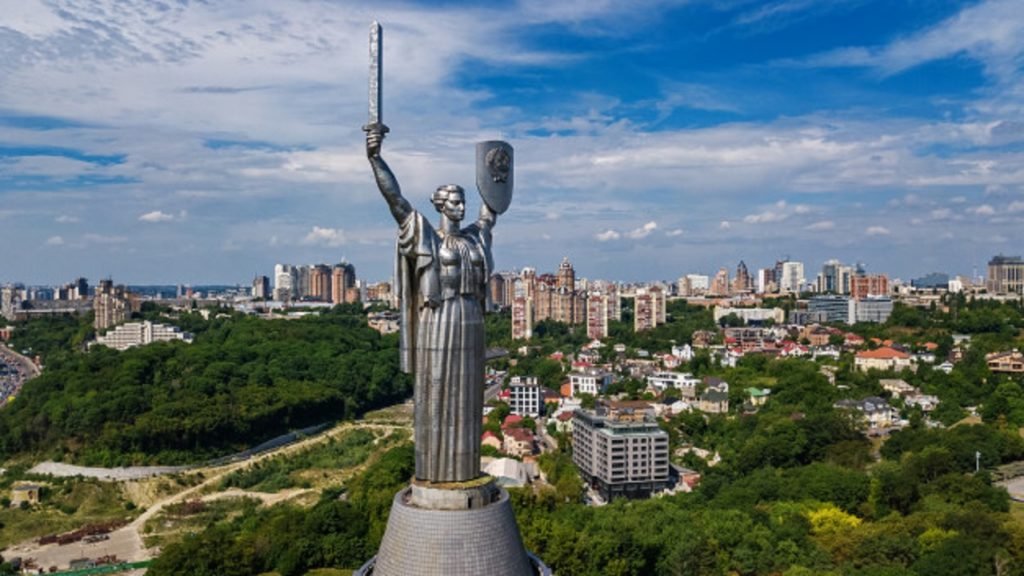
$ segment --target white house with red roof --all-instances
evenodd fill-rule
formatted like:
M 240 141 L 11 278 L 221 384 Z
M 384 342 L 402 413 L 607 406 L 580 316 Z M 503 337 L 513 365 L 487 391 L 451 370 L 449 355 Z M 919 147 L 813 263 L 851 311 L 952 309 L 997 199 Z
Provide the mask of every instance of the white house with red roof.
M 871 369 L 900 371 L 905 368 L 915 369 L 915 365 L 912 356 L 908 353 L 889 346 L 883 346 L 873 350 L 866 350 L 857 352 L 855 356 L 855 365 L 858 370 L 867 371 Z

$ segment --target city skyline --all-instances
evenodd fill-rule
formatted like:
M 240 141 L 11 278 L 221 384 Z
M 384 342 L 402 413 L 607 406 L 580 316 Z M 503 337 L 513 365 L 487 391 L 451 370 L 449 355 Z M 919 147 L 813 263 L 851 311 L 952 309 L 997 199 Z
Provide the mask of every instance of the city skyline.
M 393 236 L 364 160 L 362 124 L 366 119 L 366 32 L 371 19 L 385 25 L 384 113 L 392 132 L 383 149 L 413 205 L 434 217 L 426 198 L 436 185 L 452 181 L 473 188 L 473 142 L 501 136 L 516 147 L 517 190 L 512 209 L 497 222 L 496 268 L 552 270 L 568 254 L 583 276 L 627 281 L 670 280 L 693 270 L 706 274 L 744 259 L 754 270 L 789 254 L 812 269 L 833 258 L 908 279 L 936 271 L 974 276 L 993 255 L 1024 253 L 1024 170 L 1020 58 L 1024 53 L 1024 15 L 1013 1 L 949 2 L 680 2 L 652 0 L 628 7 L 607 3 L 519 3 L 492 10 L 470 4 L 221 2 L 213 5 L 101 0 L 77 3 L 25 1 L 5 5 L 0 22 L 0 66 L 0 239 L 9 247 L 1 280 L 56 285 L 78 275 L 137 283 L 244 283 L 276 262 L 354 262 L 363 278 L 383 280 L 391 276 Z M 469 193 L 470 215 L 480 206 L 476 193 Z

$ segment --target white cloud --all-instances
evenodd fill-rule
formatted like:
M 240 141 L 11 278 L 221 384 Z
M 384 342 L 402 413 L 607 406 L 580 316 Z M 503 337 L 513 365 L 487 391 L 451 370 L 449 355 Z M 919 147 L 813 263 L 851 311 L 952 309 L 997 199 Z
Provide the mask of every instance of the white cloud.
M 91 233 L 83 234 L 82 240 L 88 243 L 109 245 L 126 243 L 129 239 L 127 237 L 106 235 Z
M 765 211 L 760 213 L 747 215 L 743 219 L 745 223 L 751 223 L 753 224 L 778 222 L 786 219 L 787 215 L 783 213 L 770 210 Z
M 809 206 L 805 205 L 796 205 L 793 210 L 795 214 L 802 215 L 810 213 L 813 209 Z
M 64 239 L 60 236 L 52 236 L 44 243 L 48 246 L 60 246 L 65 244 Z
M 683 230 L 681 229 L 674 229 L 666 232 L 666 236 L 670 237 L 674 237 L 679 236 L 683 234 Z
M 887 228 L 882 226 L 869 226 L 865 231 L 866 234 L 870 236 L 880 236 L 889 235 L 891 231 Z
M 148 222 L 152 223 L 173 221 L 176 217 L 171 214 L 165 213 L 159 210 L 154 211 L 143 214 L 138 217 L 138 221 Z
M 930 214 L 930 218 L 933 220 L 946 220 L 950 219 L 953 215 L 952 209 L 946 208 L 939 208 L 931 211 Z
M 1024 20 L 1019 0 L 989 0 L 979 2 L 925 31 L 899 39 L 881 48 L 850 47 L 832 51 L 809 59 L 812 65 L 872 67 L 889 76 L 924 63 L 965 54 L 985 64 L 987 71 L 997 78 L 1008 79 L 1017 75 L 1017 61 L 1024 50 Z
M 633 239 L 642 239 L 646 237 L 655 230 L 657 229 L 657 222 L 651 221 L 646 223 L 642 226 L 629 232 L 627 236 Z
M 976 207 L 969 209 L 968 211 L 975 214 L 979 216 L 991 216 L 995 214 L 995 209 L 991 205 L 983 204 Z
M 719 223 L 719 229 L 721 229 L 726 230 L 731 228 L 731 224 L 728 220 L 724 220 Z
M 614 230 L 609 229 L 603 232 L 596 234 L 595 237 L 598 241 L 604 242 L 618 239 L 621 237 L 620 233 Z
M 79 222 L 79 218 L 74 216 L 68 215 L 61 215 L 55 218 L 55 222 L 60 223 L 75 223 Z
M 807 226 L 806 229 L 810 231 L 824 231 L 831 230 L 835 228 L 835 224 L 833 221 L 824 221 L 816 222 Z
M 303 240 L 303 243 L 309 245 L 318 245 L 330 247 L 336 247 L 344 245 L 347 241 L 345 232 L 341 229 L 329 228 L 323 228 L 315 225 L 312 230 L 306 236 Z

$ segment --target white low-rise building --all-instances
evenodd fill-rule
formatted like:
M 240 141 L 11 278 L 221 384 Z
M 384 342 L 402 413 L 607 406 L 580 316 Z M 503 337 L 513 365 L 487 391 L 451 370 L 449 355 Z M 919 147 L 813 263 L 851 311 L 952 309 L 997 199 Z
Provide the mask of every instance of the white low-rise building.
M 95 344 L 102 345 L 118 350 L 125 350 L 132 347 L 150 344 L 154 342 L 179 340 L 188 343 L 192 342 L 192 335 L 181 331 L 178 327 L 174 326 L 155 323 L 148 321 L 141 322 L 131 322 L 120 325 L 103 335 L 97 337 Z
M 697 394 L 697 387 L 701 381 L 688 373 L 670 372 L 656 372 L 646 376 L 647 384 L 661 392 L 665 392 L 668 388 L 673 388 L 679 391 L 683 397 L 691 399 L 696 398 Z
M 612 382 L 612 374 L 607 372 L 589 370 L 584 372 L 574 372 L 569 375 L 571 387 L 571 396 L 575 398 L 581 394 L 588 394 L 596 396 L 604 392 Z

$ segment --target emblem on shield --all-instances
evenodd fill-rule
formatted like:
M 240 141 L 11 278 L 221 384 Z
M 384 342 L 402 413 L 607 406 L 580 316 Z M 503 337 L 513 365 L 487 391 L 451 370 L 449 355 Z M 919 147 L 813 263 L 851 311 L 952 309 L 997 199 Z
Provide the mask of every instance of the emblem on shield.
M 513 189 L 513 148 L 505 141 L 486 141 L 476 144 L 476 178 L 477 186 L 483 200 L 491 210 L 499 214 L 504 213 L 510 205 Z

